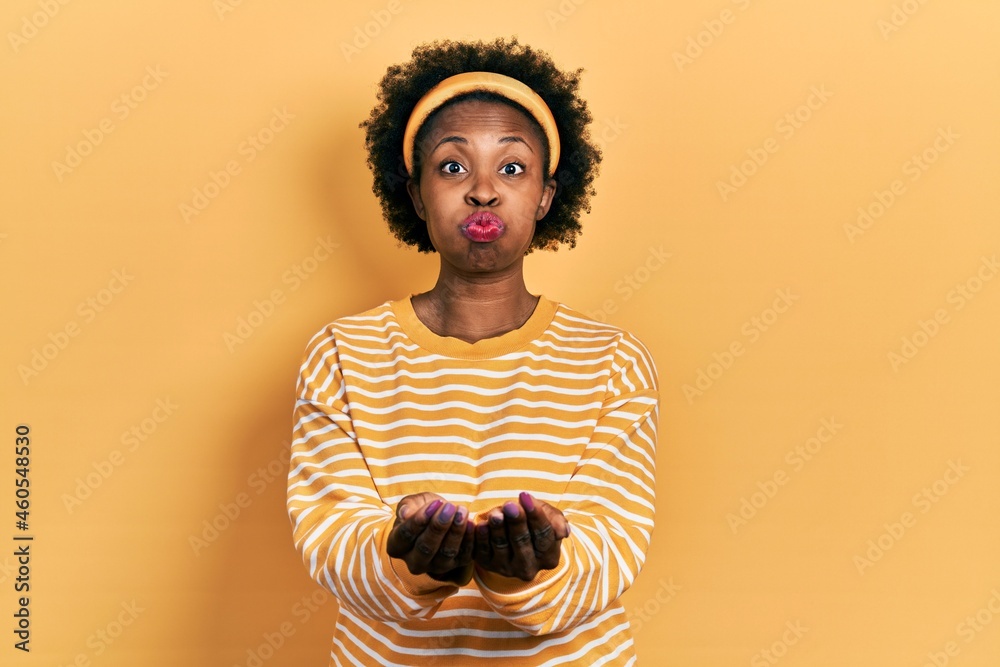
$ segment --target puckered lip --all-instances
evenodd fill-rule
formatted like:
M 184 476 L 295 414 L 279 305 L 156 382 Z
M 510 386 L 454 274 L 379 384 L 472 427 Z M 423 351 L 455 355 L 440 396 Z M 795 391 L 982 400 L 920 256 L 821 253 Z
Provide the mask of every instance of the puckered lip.
M 496 226 L 502 229 L 505 225 L 501 218 L 494 213 L 487 211 L 476 211 L 468 216 L 462 223 L 462 228 L 465 229 L 471 225 L 490 226 Z
M 477 211 L 468 216 L 462 223 L 460 227 L 462 234 L 467 238 L 478 243 L 486 243 L 491 242 L 502 236 L 505 230 L 505 224 L 499 216 L 489 211 Z

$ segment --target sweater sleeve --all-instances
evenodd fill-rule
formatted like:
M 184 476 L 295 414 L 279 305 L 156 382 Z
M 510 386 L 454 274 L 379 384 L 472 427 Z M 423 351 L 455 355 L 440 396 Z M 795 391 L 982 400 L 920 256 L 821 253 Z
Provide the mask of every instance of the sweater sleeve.
M 294 542 L 312 578 L 328 590 L 355 615 L 378 620 L 399 622 L 432 616 L 442 601 L 459 589 L 444 584 L 426 575 L 412 575 L 402 561 L 388 557 L 385 544 L 394 520 L 394 509 L 383 502 L 373 481 L 353 429 L 345 381 L 339 362 L 335 338 L 328 331 L 319 333 L 308 345 L 297 383 L 286 505 L 292 525 Z
M 652 358 L 639 341 L 625 334 L 617 348 L 602 407 L 592 438 L 560 498 L 540 498 L 559 508 L 570 522 L 571 535 L 563 541 L 558 568 L 542 571 L 531 583 L 489 572 L 475 573 L 476 581 L 489 605 L 506 620 L 527 632 L 537 635 L 563 631 L 574 627 L 606 609 L 632 584 L 643 564 L 653 528 L 655 454 L 658 408 L 658 386 Z

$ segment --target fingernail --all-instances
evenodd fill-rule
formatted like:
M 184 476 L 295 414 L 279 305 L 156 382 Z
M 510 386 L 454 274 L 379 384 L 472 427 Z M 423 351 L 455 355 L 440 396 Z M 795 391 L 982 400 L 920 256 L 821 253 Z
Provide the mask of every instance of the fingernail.
M 398 512 L 398 516 L 400 520 L 405 520 L 412 512 L 412 505 L 404 505 L 399 508 Z
M 442 500 L 435 500 L 426 506 L 425 512 L 425 516 L 429 518 L 429 517 L 433 516 L 442 503 Z
M 519 508 L 514 502 L 508 502 L 503 505 L 503 512 L 504 516 L 510 519 L 516 519 L 519 515 Z
M 459 507 L 455 514 L 454 522 L 456 525 L 460 525 L 465 521 L 466 515 L 467 510 L 463 507 Z
M 493 514 L 491 513 L 489 517 L 489 523 L 494 526 L 500 526 L 503 522 L 503 516 L 498 514 Z
M 529 493 L 525 492 L 521 492 L 519 495 L 520 500 L 526 512 L 534 512 L 535 508 L 534 502 L 532 497 Z
M 438 517 L 439 523 L 446 524 L 451 522 L 454 515 L 456 509 L 454 505 L 448 502 L 441 511 Z

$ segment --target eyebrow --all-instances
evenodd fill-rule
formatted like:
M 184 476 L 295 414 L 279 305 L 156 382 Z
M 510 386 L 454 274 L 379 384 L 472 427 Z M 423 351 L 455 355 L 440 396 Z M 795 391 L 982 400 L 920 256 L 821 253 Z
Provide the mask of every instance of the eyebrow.
M 445 143 L 455 143 L 468 145 L 468 142 L 466 138 L 456 135 L 453 135 L 442 138 L 432 150 L 432 152 Z M 529 150 L 533 152 L 531 147 L 521 136 L 509 135 L 500 138 L 498 142 L 499 144 L 520 143 L 526 146 Z

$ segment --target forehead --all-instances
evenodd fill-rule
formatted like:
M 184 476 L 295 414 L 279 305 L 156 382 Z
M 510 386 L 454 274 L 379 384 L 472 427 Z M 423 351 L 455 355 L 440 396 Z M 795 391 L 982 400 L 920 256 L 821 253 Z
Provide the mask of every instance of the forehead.
M 469 134 L 478 132 L 516 134 L 524 136 L 526 139 L 533 138 L 538 142 L 542 142 L 542 134 L 537 122 L 526 113 L 510 105 L 499 101 L 480 100 L 470 99 L 452 103 L 436 112 L 428 123 L 424 137 L 425 141 L 451 134 Z

